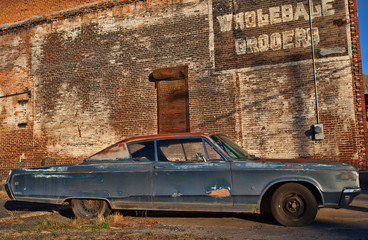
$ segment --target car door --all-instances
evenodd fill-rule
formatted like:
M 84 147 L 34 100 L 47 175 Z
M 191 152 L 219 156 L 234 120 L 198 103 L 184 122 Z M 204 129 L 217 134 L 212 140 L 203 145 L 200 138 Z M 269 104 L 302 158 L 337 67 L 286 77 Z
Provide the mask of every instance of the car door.
M 251 155 L 235 143 L 225 136 L 223 135 L 214 134 L 210 137 L 223 151 L 231 160 L 232 183 L 234 210 L 239 209 L 239 211 L 254 212 L 259 203 L 262 192 L 265 190 L 266 185 L 275 179 L 275 175 L 279 174 L 280 170 L 276 171 L 266 164 L 256 160 L 258 158 L 252 155 Z
M 153 163 L 155 160 L 154 141 L 151 140 L 147 141 L 141 141 L 126 143 L 131 157 L 131 161 L 122 162 L 117 165 L 115 171 L 110 172 L 105 178 L 111 179 L 109 188 L 113 188 L 113 191 L 111 191 L 112 201 L 117 208 L 131 209 L 142 209 L 151 208 L 152 204 L 152 188 L 151 184 L 152 178 L 152 171 Z
M 30 174 L 24 175 L 26 182 L 35 181 L 34 188 L 27 188 L 37 196 L 42 196 L 42 198 L 54 198 L 63 199 L 74 198 L 107 199 L 111 204 L 113 209 L 118 208 L 128 209 L 133 208 L 141 208 L 146 209 L 152 206 L 152 169 L 155 158 L 154 140 L 148 140 L 146 141 L 138 141 L 126 143 L 122 142 L 117 143 L 101 151 L 90 157 L 81 163 L 68 166 L 53 167 L 37 170 L 35 170 L 37 174 Z
M 230 163 L 226 161 L 212 148 L 208 142 L 200 137 L 194 138 L 176 138 L 157 140 L 156 144 L 157 156 L 158 161 L 154 163 L 153 172 L 153 199 L 154 207 L 160 209 L 184 209 L 191 210 L 204 209 L 208 210 L 212 209 L 217 210 L 220 208 L 231 208 L 233 204 L 231 190 L 231 178 Z

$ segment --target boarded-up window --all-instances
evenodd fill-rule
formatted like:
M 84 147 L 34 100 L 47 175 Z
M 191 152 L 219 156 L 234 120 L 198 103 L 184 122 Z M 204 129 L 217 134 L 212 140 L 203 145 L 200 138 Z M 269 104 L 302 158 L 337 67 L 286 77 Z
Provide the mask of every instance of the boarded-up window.
M 187 78 L 187 67 L 180 67 L 176 68 L 162 69 L 153 72 L 154 76 L 157 82 L 158 96 L 158 127 L 159 133 L 169 133 L 190 132 L 189 122 L 188 103 Z

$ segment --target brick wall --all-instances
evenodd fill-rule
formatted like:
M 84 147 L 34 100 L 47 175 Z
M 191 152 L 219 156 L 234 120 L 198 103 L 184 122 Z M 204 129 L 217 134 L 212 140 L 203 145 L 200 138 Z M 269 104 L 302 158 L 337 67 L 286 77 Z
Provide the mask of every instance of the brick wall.
M 168 2 L 156 1 L 139 1 L 132 3 L 116 1 L 37 18 L 18 24 L 0 26 L 0 96 L 23 92 L 29 89 L 30 93 L 0 98 L 0 152 L 1 176 L 3 180 L 10 168 L 25 167 L 76 162 L 120 139 L 136 135 L 157 134 L 157 90 L 148 77 L 154 70 L 182 66 L 188 66 L 188 95 L 190 130 L 194 132 L 220 132 L 228 135 L 254 154 L 264 157 L 303 158 L 308 157 L 349 162 L 360 168 L 366 167 L 365 132 L 361 108 L 365 103 L 361 100 L 359 83 L 361 75 L 354 73 L 362 68 L 353 61 L 359 61 L 359 47 L 356 43 L 354 2 L 329 0 L 313 1 L 317 70 L 320 121 L 325 126 L 325 140 L 318 142 L 311 140 L 310 128 L 316 121 L 314 86 L 311 56 L 309 23 L 306 19 L 307 0 L 300 4 L 289 0 L 271 1 L 258 1 L 253 5 L 212 0 L 204 1 L 189 0 Z
M 366 110 L 366 105 L 364 95 L 364 82 L 362 70 L 361 54 L 360 47 L 359 26 L 358 22 L 357 1 L 355 0 L 349 0 L 349 6 L 350 27 L 351 31 L 352 51 L 353 52 L 351 61 L 352 69 L 353 90 L 356 119 L 358 126 L 358 133 L 356 138 L 357 146 L 358 151 L 364 160 L 358 163 L 358 161 L 355 163 L 360 167 L 366 169 L 368 168 L 368 163 L 367 159 L 366 152 L 368 141 L 366 120 L 367 118 L 365 108 Z
M 47 0 L 18 0 L 16 1 L 0 1 L 0 9 L 3 9 L 0 13 L 0 24 L 7 24 L 22 21 L 44 15 L 52 14 L 52 13 L 82 6 L 90 5 L 96 3 L 107 3 L 112 1 L 104 0 L 100 1 L 96 0 Z

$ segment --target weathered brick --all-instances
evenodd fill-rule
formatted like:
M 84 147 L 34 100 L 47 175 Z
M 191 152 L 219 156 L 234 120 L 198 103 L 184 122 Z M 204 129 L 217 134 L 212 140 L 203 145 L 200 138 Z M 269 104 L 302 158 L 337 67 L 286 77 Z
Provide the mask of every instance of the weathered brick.
M 10 168 L 25 167 L 76 162 L 120 139 L 137 135 L 156 134 L 158 130 L 157 90 L 155 83 L 149 81 L 149 76 L 154 70 L 182 66 L 188 67 L 188 94 L 190 130 L 194 132 L 218 132 L 227 134 L 251 153 L 263 157 L 274 158 L 311 158 L 350 162 L 360 169 L 367 169 L 366 144 L 367 133 L 362 75 L 356 0 L 348 1 L 349 19 L 346 19 L 345 1 L 314 0 L 314 15 L 313 24 L 315 28 L 316 66 L 320 123 L 324 124 L 325 140 L 318 142 L 312 141 L 308 131 L 316 121 L 316 111 L 313 74 L 307 1 L 276 0 L 270 1 L 232 1 L 213 0 L 161 1 L 102 1 L 96 4 L 58 13 L 53 12 L 96 1 L 47 1 L 35 0 L 35 4 L 46 4 L 44 12 L 32 7 L 20 14 L 14 10 L 7 9 L 0 17 L 0 63 L 0 96 L 31 91 L 18 95 L 0 98 L 0 179 L 4 180 Z M 24 20 L 33 15 L 45 15 L 15 24 L 7 22 Z M 18 8 L 24 7 L 25 2 L 19 0 Z

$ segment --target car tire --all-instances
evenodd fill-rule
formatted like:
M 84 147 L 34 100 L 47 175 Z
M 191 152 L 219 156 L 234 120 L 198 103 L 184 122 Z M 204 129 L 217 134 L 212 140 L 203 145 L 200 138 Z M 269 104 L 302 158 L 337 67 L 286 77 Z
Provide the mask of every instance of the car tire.
M 76 217 L 88 220 L 105 217 L 109 214 L 111 210 L 109 206 L 106 201 L 102 200 L 82 199 L 72 199 L 71 202 L 72 209 Z
M 304 226 L 308 225 L 313 222 L 316 216 L 318 208 L 317 207 L 317 202 L 313 194 L 304 186 L 300 184 L 292 183 L 288 183 L 283 185 L 276 190 L 272 196 L 271 201 L 271 210 L 272 214 L 276 221 L 282 225 L 295 227 L 298 226 Z

